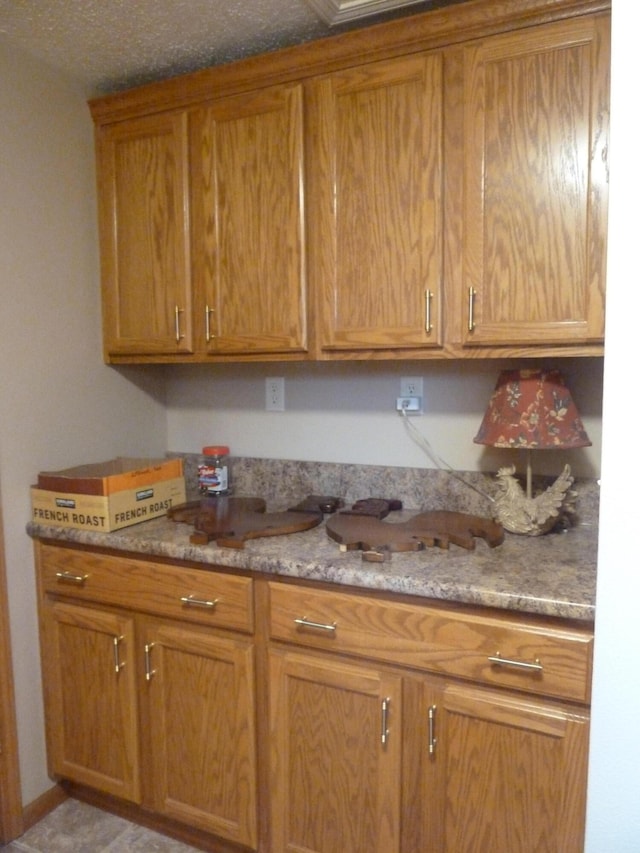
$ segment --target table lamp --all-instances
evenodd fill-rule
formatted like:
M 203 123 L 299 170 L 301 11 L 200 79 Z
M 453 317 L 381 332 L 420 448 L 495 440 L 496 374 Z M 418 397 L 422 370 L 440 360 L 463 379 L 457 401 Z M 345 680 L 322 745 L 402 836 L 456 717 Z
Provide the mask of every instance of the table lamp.
M 528 535 L 539 535 L 547 532 L 555 526 L 561 515 L 569 515 L 574 511 L 575 492 L 571 491 L 573 480 L 569 465 L 565 465 L 557 480 L 543 492 L 532 495 L 531 451 L 572 449 L 591 445 L 572 397 L 558 370 L 520 369 L 501 372 L 474 442 L 499 448 L 527 450 L 526 493 L 515 476 L 515 466 L 500 468 L 497 473 L 500 490 L 495 502 L 496 517 L 509 532 Z

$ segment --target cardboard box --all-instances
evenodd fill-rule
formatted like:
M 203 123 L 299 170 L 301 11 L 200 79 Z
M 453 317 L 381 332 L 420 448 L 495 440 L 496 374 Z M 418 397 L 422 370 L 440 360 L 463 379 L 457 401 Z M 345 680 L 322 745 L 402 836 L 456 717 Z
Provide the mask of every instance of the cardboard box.
M 108 461 L 77 466 L 63 470 L 39 473 L 37 488 L 74 494 L 93 495 L 110 495 L 117 492 L 138 489 L 145 486 L 150 486 L 162 481 L 178 479 L 183 476 L 183 462 L 182 458 L 158 459 L 118 457 Z
M 151 485 L 118 491 L 108 495 L 92 495 L 43 489 L 33 486 L 31 492 L 33 522 L 62 527 L 103 532 L 110 532 L 164 515 L 170 507 L 184 503 L 186 498 L 184 477 L 167 480 L 162 480 Z

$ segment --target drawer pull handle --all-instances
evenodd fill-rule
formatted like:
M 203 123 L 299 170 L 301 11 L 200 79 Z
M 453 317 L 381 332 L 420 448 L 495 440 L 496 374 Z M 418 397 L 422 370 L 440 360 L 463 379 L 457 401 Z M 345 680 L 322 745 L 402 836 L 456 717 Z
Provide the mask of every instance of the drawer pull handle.
M 474 300 L 476 295 L 476 291 L 473 287 L 469 287 L 468 294 L 468 331 L 473 332 L 475 328 L 474 309 Z
M 387 744 L 389 735 L 388 722 L 389 707 L 391 700 L 388 696 L 387 698 L 383 699 L 381 705 L 381 743 L 384 747 Z
M 184 309 L 181 308 L 177 305 L 175 305 L 174 313 L 175 327 L 175 339 L 177 344 L 185 337 L 183 333 L 182 335 L 180 324 L 180 314 L 184 313 Z
M 76 575 L 70 572 L 63 571 L 61 572 L 56 572 L 56 577 L 59 581 L 68 583 L 72 583 L 80 585 L 83 585 L 89 576 L 87 574 L 81 575 Z
M 145 677 L 146 681 L 150 681 L 156 672 L 151 665 L 151 651 L 155 644 L 153 643 L 149 643 L 144 645 L 145 663 Z
M 206 343 L 210 343 L 214 336 L 211 330 L 211 316 L 214 312 L 214 309 L 207 304 L 205 307 L 205 337 Z
M 430 755 L 435 755 L 437 740 L 435 733 L 435 720 L 437 705 L 431 705 L 428 710 L 428 751 Z
M 124 638 L 122 634 L 119 636 L 113 636 L 114 665 L 115 673 L 119 674 L 122 669 L 126 664 L 126 662 L 120 660 L 119 647 Z
M 183 596 L 179 599 L 184 605 L 211 609 L 215 608 L 218 603 L 219 599 L 210 600 L 197 598 L 192 595 L 187 596 Z
M 431 290 L 425 290 L 425 331 L 427 335 L 431 333 L 433 328 L 432 324 L 431 313 L 431 306 L 432 302 L 433 294 Z
M 488 660 L 492 665 L 513 667 L 530 671 L 542 673 L 543 671 L 543 666 L 537 658 L 532 662 L 522 661 L 505 658 L 501 656 L 500 652 L 496 652 L 496 654 L 488 657 Z
M 301 627 L 311 628 L 333 633 L 335 633 L 337 627 L 336 623 L 328 624 L 311 621 L 305 617 L 303 618 L 298 618 L 294 620 L 295 624 Z

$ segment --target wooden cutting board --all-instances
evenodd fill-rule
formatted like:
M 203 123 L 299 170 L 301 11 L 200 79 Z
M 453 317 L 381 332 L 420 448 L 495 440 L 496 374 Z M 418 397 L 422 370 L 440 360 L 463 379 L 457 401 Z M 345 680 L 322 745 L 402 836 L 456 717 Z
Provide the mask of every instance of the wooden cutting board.
M 344 550 L 363 550 L 363 560 L 379 562 L 389 558 L 392 552 L 418 551 L 430 546 L 448 549 L 450 542 L 468 550 L 474 550 L 476 537 L 483 538 L 491 548 L 504 542 L 504 532 L 501 525 L 487 518 L 451 511 L 431 511 L 418 514 L 407 522 L 390 523 L 377 517 L 350 514 L 341 512 L 327 520 L 326 527 L 328 536 L 341 545 Z
M 168 517 L 177 522 L 183 522 L 194 525 L 194 533 L 189 537 L 192 544 L 207 544 L 213 540 L 220 547 L 244 548 L 244 541 L 256 538 L 282 535 L 300 532 L 313 528 L 322 522 L 324 512 L 332 512 L 343 503 L 336 497 L 310 495 L 298 506 L 285 511 L 266 513 L 266 503 L 264 499 L 255 497 L 220 497 L 206 498 L 172 508 L 168 512 Z

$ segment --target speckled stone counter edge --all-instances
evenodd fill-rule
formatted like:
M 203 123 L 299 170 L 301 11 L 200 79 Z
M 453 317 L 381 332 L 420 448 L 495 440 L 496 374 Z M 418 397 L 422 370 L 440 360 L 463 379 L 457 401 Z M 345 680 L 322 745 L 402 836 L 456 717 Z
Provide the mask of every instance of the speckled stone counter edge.
M 394 554 L 388 563 L 364 563 L 359 551 L 343 551 L 327 537 L 323 525 L 303 533 L 250 540 L 242 550 L 190 544 L 190 527 L 160 518 L 107 534 L 29 523 L 29 535 L 207 565 L 385 591 L 450 602 L 469 604 L 590 622 L 594 620 L 597 541 L 598 486 L 593 480 L 574 484 L 579 496 L 576 525 L 564 532 L 535 537 L 506 535 L 504 544 L 492 550 L 481 539 L 474 550 L 429 548 L 418 552 Z M 388 522 L 405 520 L 420 510 L 445 509 L 489 516 L 491 503 L 485 496 L 495 489 L 492 476 L 474 472 L 460 474 L 476 491 L 444 471 L 243 458 L 232 459 L 234 494 L 260 496 L 267 501 L 267 510 L 277 510 L 293 505 L 310 493 L 341 496 L 347 505 L 363 497 L 399 498 L 407 508 Z M 188 495 L 196 498 L 197 456 L 187 454 L 183 454 Z

